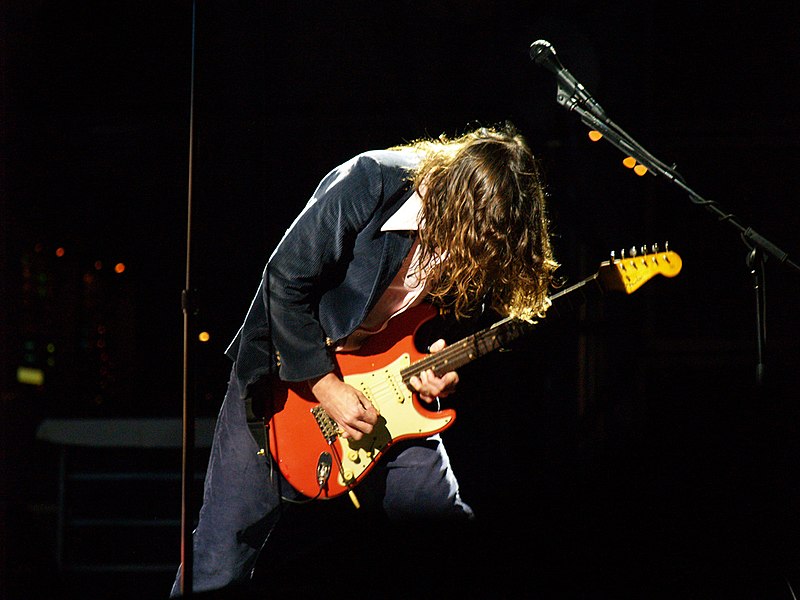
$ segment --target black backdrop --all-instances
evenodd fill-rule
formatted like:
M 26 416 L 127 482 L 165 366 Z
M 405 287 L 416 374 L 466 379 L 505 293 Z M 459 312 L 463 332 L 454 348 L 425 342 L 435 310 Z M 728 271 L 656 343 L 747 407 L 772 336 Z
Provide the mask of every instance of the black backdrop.
M 695 192 L 718 203 L 797 259 L 798 122 L 794 94 L 798 87 L 797 7 L 768 8 L 743 2 L 686 6 L 654 1 L 606 6 L 567 2 L 242 3 L 197 2 L 191 278 L 200 309 L 195 325 L 212 333 L 210 342 L 191 347 L 200 375 L 195 400 L 200 417 L 215 415 L 230 367 L 223 353 L 254 293 L 264 261 L 323 173 L 363 149 L 510 120 L 526 135 L 545 166 L 561 271 L 571 282 L 591 273 L 611 250 L 667 241 L 685 262 L 676 279 L 658 278 L 631 296 L 604 299 L 580 313 L 548 324 L 513 348 L 463 369 L 458 424 L 446 434 L 464 492 L 495 533 L 485 545 L 507 561 L 507 577 L 551 581 L 561 574 L 586 582 L 586 590 L 633 584 L 655 591 L 770 589 L 781 597 L 798 574 L 796 367 L 798 363 L 797 273 L 771 259 L 766 264 L 766 383 L 755 386 L 756 344 L 755 295 L 745 246 L 734 229 L 690 202 L 686 194 L 662 178 L 634 176 L 611 144 L 590 142 L 578 117 L 557 106 L 553 76 L 531 64 L 527 49 L 536 38 L 551 41 L 563 62 L 622 127 L 665 163 L 675 164 Z M 188 2 L 38 2 L 10 2 L 2 9 L 3 235 L 5 469 L 9 486 L 7 514 L 23 513 L 40 483 L 28 465 L 40 460 L 32 431 L 42 419 L 56 417 L 178 417 L 181 413 L 181 290 L 184 284 L 193 6 Z M 17 384 L 16 367 L 26 361 L 29 339 L 59 341 L 43 387 Z M 103 322 L 108 353 L 97 354 L 92 326 Z M 121 276 L 106 273 L 119 260 L 127 266 Z

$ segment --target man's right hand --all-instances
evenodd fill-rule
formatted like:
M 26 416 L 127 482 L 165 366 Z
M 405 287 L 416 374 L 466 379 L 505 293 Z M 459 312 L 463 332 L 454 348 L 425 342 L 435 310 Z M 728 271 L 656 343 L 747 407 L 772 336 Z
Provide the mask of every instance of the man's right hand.
M 333 372 L 308 382 L 311 391 L 329 416 L 339 424 L 344 436 L 358 441 L 365 435 L 371 433 L 378 419 L 379 413 L 365 395 L 342 380 Z

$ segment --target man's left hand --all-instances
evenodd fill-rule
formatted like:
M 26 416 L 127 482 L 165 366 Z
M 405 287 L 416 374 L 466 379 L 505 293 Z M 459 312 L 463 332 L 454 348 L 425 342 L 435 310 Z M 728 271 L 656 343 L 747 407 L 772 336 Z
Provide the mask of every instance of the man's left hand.
M 421 372 L 419 376 L 412 376 L 409 381 L 412 386 L 417 392 L 420 398 L 427 403 L 431 403 L 437 399 L 446 397 L 454 392 L 459 380 L 458 374 L 454 371 L 445 374 L 440 378 L 430 369 Z M 430 346 L 430 351 L 433 353 L 440 351 L 447 345 L 443 339 L 439 339 Z

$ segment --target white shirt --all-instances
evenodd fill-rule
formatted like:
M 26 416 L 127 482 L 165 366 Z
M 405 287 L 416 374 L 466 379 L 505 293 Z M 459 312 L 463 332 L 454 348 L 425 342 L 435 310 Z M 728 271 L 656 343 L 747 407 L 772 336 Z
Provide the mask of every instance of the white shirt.
M 420 250 L 418 239 L 415 239 L 409 252 L 393 280 L 357 330 L 337 346 L 336 351 L 356 350 L 370 336 L 385 329 L 390 319 L 412 306 L 419 304 L 424 299 L 427 283 L 424 276 L 420 278 L 419 265 Z M 420 227 L 422 200 L 415 191 L 398 210 L 382 225 L 381 231 L 418 231 Z

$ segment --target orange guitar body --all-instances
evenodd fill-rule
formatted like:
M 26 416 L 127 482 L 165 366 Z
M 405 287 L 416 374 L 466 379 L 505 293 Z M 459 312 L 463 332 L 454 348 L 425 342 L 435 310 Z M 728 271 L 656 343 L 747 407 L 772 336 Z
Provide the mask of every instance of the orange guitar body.
M 403 439 L 426 437 L 450 427 L 455 420 L 455 410 L 432 411 L 425 408 L 403 381 L 401 371 L 425 355 L 416 348 L 414 338 L 421 325 L 436 316 L 436 310 L 426 303 L 412 308 L 392 319 L 386 329 L 372 337 L 356 352 L 337 353 L 338 368 L 345 382 L 360 390 L 380 412 L 379 421 L 372 433 L 358 441 L 339 436 L 333 423 L 326 429 L 326 415 L 317 416 L 311 411 L 320 406 L 305 384 L 289 384 L 279 381 L 273 390 L 275 413 L 269 424 L 270 451 L 281 472 L 293 487 L 308 497 L 333 498 L 349 491 L 365 477 L 390 446 Z M 321 487 L 319 476 L 320 458 L 326 453 L 330 455 L 330 474 Z

